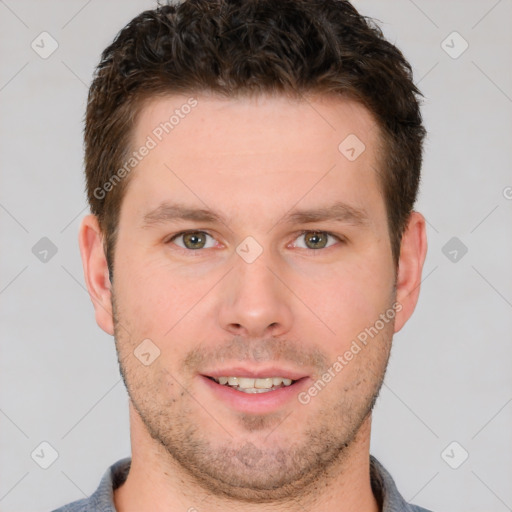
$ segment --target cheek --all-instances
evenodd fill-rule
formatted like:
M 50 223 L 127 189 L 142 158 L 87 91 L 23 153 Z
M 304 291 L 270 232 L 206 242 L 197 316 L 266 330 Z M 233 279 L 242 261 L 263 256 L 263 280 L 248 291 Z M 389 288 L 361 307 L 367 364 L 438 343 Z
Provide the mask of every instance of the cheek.
M 360 262 L 350 265 L 332 266 L 324 271 L 316 271 L 314 280 L 301 278 L 302 283 L 298 294 L 302 297 L 307 298 L 306 303 L 330 329 L 333 341 L 338 346 L 344 346 L 366 328 L 374 323 L 390 306 L 393 300 L 393 276 L 388 265 L 384 265 L 380 257 L 373 260 L 365 259 L 366 264 Z
M 193 297 L 198 295 L 194 291 L 193 283 L 180 277 L 179 273 L 163 268 L 161 262 L 145 257 L 142 251 L 137 252 L 134 248 L 127 256 L 116 261 L 114 288 L 120 320 L 130 324 L 130 334 L 137 338 L 146 337 L 157 340 L 163 336 L 184 314 Z M 118 254 L 123 254 L 120 246 Z

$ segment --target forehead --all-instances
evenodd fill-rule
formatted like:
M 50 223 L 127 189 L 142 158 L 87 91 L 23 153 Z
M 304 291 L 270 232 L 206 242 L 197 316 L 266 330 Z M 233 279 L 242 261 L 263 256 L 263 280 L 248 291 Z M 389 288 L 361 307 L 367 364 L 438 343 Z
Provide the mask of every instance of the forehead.
M 366 147 L 374 145 L 378 129 L 373 117 L 365 107 L 355 101 L 339 97 L 317 95 L 298 100 L 282 96 L 258 96 L 227 99 L 214 96 L 200 95 L 192 96 L 175 95 L 147 100 L 141 110 L 134 132 L 135 145 L 142 143 L 147 136 L 151 136 L 158 145 L 168 145 L 173 139 L 172 150 L 177 155 L 187 153 L 191 145 L 208 148 L 208 154 L 199 151 L 194 154 L 187 154 L 188 158 L 205 158 L 212 159 L 228 155 L 267 154 L 285 153 L 287 147 L 294 148 L 294 154 L 308 155 L 323 153 L 327 150 L 337 156 L 339 143 L 351 134 L 363 139 Z
M 304 207 L 319 194 L 326 199 L 350 199 L 355 206 L 380 199 L 377 151 L 379 132 L 375 119 L 366 108 L 351 100 L 323 96 L 306 98 L 300 101 L 282 96 L 264 96 L 227 99 L 203 95 L 191 96 L 174 95 L 151 99 L 142 108 L 132 137 L 132 149 L 139 154 L 144 146 L 150 148 L 135 166 L 124 201 L 137 201 L 140 207 L 149 207 L 166 200 L 171 195 L 183 194 L 196 204 L 203 200 L 213 205 L 255 206 L 278 198 L 290 207 L 303 196 Z

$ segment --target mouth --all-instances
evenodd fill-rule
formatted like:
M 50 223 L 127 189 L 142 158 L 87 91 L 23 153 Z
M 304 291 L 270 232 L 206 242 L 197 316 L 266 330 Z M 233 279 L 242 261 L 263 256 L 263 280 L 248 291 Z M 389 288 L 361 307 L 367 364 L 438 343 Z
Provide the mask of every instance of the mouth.
M 213 398 L 212 404 L 219 401 L 232 410 L 249 414 L 267 414 L 285 408 L 293 407 L 299 393 L 311 383 L 311 378 L 303 372 L 276 367 L 260 368 L 235 367 L 211 370 L 198 375 L 209 395 L 209 400 Z
M 211 380 L 223 386 L 226 386 L 241 392 L 249 394 L 273 392 L 284 387 L 289 387 L 302 379 L 293 379 L 285 377 L 273 376 L 256 378 L 237 376 L 220 376 L 218 377 L 206 376 Z

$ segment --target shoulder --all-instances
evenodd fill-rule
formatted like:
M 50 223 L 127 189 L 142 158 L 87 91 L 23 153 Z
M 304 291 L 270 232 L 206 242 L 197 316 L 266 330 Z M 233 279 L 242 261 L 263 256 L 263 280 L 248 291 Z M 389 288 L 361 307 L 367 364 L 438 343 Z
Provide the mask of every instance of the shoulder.
M 91 511 L 91 507 L 90 498 L 85 498 L 65 505 L 51 512 L 82 512 Z
M 392 476 L 378 460 L 372 455 L 370 455 L 370 477 L 372 490 L 380 505 L 382 512 L 433 512 L 429 510 L 407 502 L 400 493 Z
M 108 468 L 104 474 L 98 487 L 90 497 L 71 502 L 51 512 L 116 512 L 114 504 L 114 490 L 124 483 L 129 472 L 131 460 L 130 458 L 126 458 L 120 460 Z

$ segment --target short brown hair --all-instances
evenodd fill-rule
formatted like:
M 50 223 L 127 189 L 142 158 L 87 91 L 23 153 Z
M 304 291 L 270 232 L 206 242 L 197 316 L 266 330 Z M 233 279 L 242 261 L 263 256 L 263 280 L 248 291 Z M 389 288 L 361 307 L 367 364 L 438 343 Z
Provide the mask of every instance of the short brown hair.
M 104 246 L 111 278 L 113 273 L 113 258 L 121 203 L 130 175 L 106 189 L 129 154 L 131 137 L 137 117 L 146 99 L 163 94 L 181 94 L 208 93 L 228 98 L 240 95 L 265 94 L 283 94 L 299 98 L 312 93 L 341 95 L 358 101 L 371 112 L 379 125 L 382 145 L 382 168 L 378 170 L 386 206 L 393 258 L 398 263 L 401 239 L 416 198 L 420 176 L 424 131 L 418 100 L 420 93 L 413 82 L 411 67 L 399 49 L 385 39 L 379 27 L 371 19 L 361 16 L 347 0 L 186 0 L 181 3 L 162 6 L 141 13 L 119 32 L 112 44 L 104 50 L 89 92 L 85 131 L 85 167 L 87 191 L 91 212 L 97 216 L 104 239 Z

